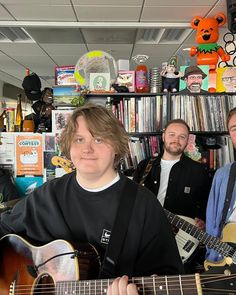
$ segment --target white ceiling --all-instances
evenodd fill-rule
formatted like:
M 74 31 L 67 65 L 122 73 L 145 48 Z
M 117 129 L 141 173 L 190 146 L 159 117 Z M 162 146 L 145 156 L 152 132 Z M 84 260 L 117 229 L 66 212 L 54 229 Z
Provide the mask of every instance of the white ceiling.
M 116 59 L 129 59 L 132 70 L 135 66 L 130 58 L 137 54 L 149 54 L 148 67 L 160 66 L 162 62 L 167 61 L 173 55 L 177 54 L 179 58 L 179 65 L 189 62 L 194 63 L 193 59 L 188 57 L 188 52 L 181 50 L 186 47 L 190 47 L 195 44 L 194 38 L 195 34 L 190 27 L 190 23 L 193 17 L 199 15 L 203 17 L 212 16 L 219 12 L 226 13 L 226 0 L 106 0 L 0 0 L 0 80 L 21 87 L 22 82 L 28 68 L 40 76 L 43 87 L 54 85 L 54 66 L 74 65 L 81 56 L 88 51 L 96 49 L 101 49 L 111 54 Z M 10 36 L 6 40 L 5 33 L 6 28 L 22 28 L 32 39 L 19 41 Z M 180 29 L 180 39 L 169 41 L 164 36 L 171 29 Z M 151 41 L 144 41 L 143 36 L 146 29 L 155 29 Z M 220 32 L 221 37 L 227 30 L 227 25 Z

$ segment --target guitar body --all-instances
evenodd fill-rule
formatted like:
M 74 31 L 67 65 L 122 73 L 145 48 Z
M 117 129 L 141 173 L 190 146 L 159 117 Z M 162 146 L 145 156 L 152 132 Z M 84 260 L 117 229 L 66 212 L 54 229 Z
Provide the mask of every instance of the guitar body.
M 236 245 L 236 223 L 230 223 L 226 224 L 223 230 L 222 237 L 222 242 L 232 243 Z M 233 259 L 230 257 L 226 257 L 220 261 L 216 262 L 211 262 L 207 260 L 204 261 L 204 266 L 205 270 L 209 270 L 212 267 L 230 265 L 236 261 L 236 254 L 233 255 Z
M 22 238 L 16 235 L 6 235 L 0 241 L 0 295 L 106 295 L 108 286 L 112 283 L 113 279 L 87 280 L 97 276 L 100 264 L 100 261 L 96 251 L 91 245 L 80 245 L 79 250 L 75 251 L 75 248 L 69 243 L 64 240 L 56 240 L 43 246 L 38 247 L 31 244 Z M 196 295 L 205 294 L 236 295 L 235 265 L 221 269 L 217 267 L 217 271 L 213 268 L 205 275 L 196 274 L 184 276 L 177 275 L 169 276 L 157 276 L 130 278 L 129 281 L 136 284 L 140 295 Z
M 222 238 L 222 242 L 232 243 L 236 244 L 236 223 L 229 223 L 224 226 Z
M 181 229 L 180 228 L 175 236 L 179 252 L 181 258 L 183 263 L 186 263 L 190 258 L 198 247 L 199 243 L 199 241 L 186 232 Z M 177 215 L 180 217 L 180 218 L 194 225 L 195 225 L 195 220 L 191 218 L 184 216 Z
M 3 237 L 0 241 L 0 295 L 8 295 L 14 293 L 8 289 L 14 290 L 15 286 L 21 285 L 32 286 L 33 294 L 45 294 L 49 293 L 52 294 L 51 290 L 45 290 L 41 293 L 40 289 L 42 285 L 51 284 L 58 281 L 72 281 L 91 278 L 95 278 L 98 273 L 100 265 L 99 264 L 100 260 L 95 248 L 88 244 L 79 246 L 78 257 L 74 255 L 75 249 L 72 245 L 64 240 L 56 240 L 43 246 L 38 247 L 32 245 L 22 238 L 16 235 L 11 234 Z M 23 292 L 22 294 L 26 295 L 31 294 L 30 289 L 29 292 Z M 34 268 L 38 265 L 38 269 Z

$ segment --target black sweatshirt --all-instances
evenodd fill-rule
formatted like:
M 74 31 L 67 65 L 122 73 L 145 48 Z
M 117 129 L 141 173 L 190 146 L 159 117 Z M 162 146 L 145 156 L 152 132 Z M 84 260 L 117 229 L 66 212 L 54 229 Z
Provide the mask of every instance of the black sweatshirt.
M 131 181 L 124 176 L 120 174 L 120 180 L 105 190 L 98 192 L 89 192 L 80 187 L 76 180 L 75 173 L 71 173 L 50 181 L 38 188 L 27 197 L 16 204 L 11 212 L 10 211 L 4 212 L 1 216 L 0 230 L 2 235 L 9 233 L 14 233 L 44 243 L 57 239 L 64 239 L 69 241 L 88 242 L 94 245 L 100 253 L 104 253 L 107 245 L 107 240 L 111 232 L 121 195 L 125 190 L 124 186 Z M 144 187 L 139 186 L 134 207 L 131 213 L 128 231 L 117 266 L 116 277 L 125 274 L 132 276 L 142 276 L 156 274 L 178 274 L 183 272 L 183 268 L 174 237 L 164 212 L 160 204 L 152 193 Z

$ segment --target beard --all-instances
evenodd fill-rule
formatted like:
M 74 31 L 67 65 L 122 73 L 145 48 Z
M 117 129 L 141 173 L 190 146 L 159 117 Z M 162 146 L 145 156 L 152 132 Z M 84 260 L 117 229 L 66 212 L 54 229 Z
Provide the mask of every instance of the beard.
M 183 148 L 180 144 L 176 143 L 169 143 L 167 146 L 166 143 L 164 147 L 166 151 L 167 152 L 171 155 L 177 156 L 182 154 L 183 153 L 186 146 L 184 147 Z
M 189 90 L 192 92 L 200 92 L 201 88 L 201 84 L 197 83 L 193 83 L 189 86 Z

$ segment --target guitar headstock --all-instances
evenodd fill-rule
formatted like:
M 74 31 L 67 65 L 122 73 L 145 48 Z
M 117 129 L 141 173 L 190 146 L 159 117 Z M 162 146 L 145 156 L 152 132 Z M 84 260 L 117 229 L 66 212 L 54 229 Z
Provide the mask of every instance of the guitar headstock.
M 67 159 L 59 156 L 53 156 L 51 160 L 51 161 L 54 166 L 58 166 L 64 169 L 65 171 L 65 172 L 69 173 L 73 171 L 74 169 L 73 163 Z

